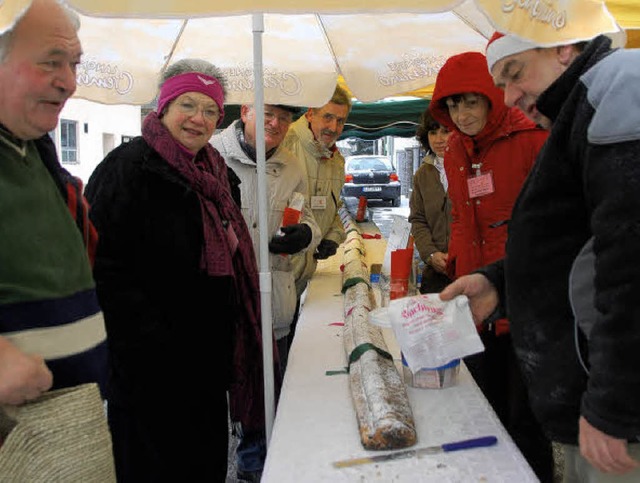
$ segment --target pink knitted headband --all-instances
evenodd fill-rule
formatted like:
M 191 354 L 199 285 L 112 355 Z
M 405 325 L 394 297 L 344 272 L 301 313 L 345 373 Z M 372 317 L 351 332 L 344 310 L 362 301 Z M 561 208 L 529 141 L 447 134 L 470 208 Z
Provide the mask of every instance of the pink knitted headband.
M 166 80 L 160 89 L 160 93 L 158 101 L 157 111 L 160 115 L 168 103 L 186 92 L 198 92 L 208 96 L 214 100 L 218 107 L 220 112 L 220 116 L 217 123 L 217 127 L 222 123 L 224 116 L 224 95 L 222 87 L 218 80 L 211 76 L 205 74 L 193 72 L 177 75 Z

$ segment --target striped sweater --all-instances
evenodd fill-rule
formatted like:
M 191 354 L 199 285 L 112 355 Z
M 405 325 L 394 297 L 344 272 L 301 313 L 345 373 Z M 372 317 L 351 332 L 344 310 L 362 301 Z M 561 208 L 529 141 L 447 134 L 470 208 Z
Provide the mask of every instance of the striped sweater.
M 43 356 L 54 377 L 54 388 L 66 387 L 88 382 L 97 382 L 103 390 L 106 377 L 106 334 L 91 272 L 90 258 L 93 254 L 96 240 L 95 232 L 87 217 L 87 205 L 82 194 L 82 185 L 58 164 L 53 144 L 47 135 L 37 141 L 22 142 L 0 128 L 0 247 L 0 334 L 25 351 Z

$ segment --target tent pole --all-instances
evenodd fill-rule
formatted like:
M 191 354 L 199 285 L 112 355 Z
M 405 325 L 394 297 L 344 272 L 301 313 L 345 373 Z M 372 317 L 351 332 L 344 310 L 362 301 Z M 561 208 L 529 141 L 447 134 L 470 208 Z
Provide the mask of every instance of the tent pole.
M 264 94 L 262 48 L 262 35 L 264 31 L 264 19 L 262 13 L 252 14 L 253 34 L 254 91 L 254 109 L 256 117 L 256 146 L 258 191 L 259 257 L 260 262 L 259 273 L 261 304 L 264 380 L 265 422 L 267 448 L 270 441 L 275 411 L 274 392 L 272 313 L 271 296 L 272 288 L 268 244 L 268 208 L 264 131 Z

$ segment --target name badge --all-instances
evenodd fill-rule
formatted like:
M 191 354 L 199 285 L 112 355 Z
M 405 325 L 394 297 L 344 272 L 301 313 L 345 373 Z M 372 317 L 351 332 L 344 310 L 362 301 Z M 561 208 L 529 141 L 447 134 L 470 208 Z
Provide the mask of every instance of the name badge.
M 327 205 L 327 201 L 326 196 L 312 196 L 311 199 L 311 208 L 314 210 L 322 210 L 326 209 Z
M 490 194 L 495 191 L 493 178 L 491 170 L 489 172 L 480 174 L 475 176 L 471 176 L 467 178 L 468 190 L 470 198 L 475 198 Z

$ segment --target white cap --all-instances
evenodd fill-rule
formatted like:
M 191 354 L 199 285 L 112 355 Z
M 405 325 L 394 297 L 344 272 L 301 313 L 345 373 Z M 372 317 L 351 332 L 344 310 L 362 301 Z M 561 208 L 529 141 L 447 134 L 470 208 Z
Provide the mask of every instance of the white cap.
M 507 34 L 506 35 L 499 32 L 495 32 L 487 44 L 486 55 L 488 67 L 490 72 L 495 64 L 500 60 L 508 56 L 539 47 L 539 46 L 532 42 Z

